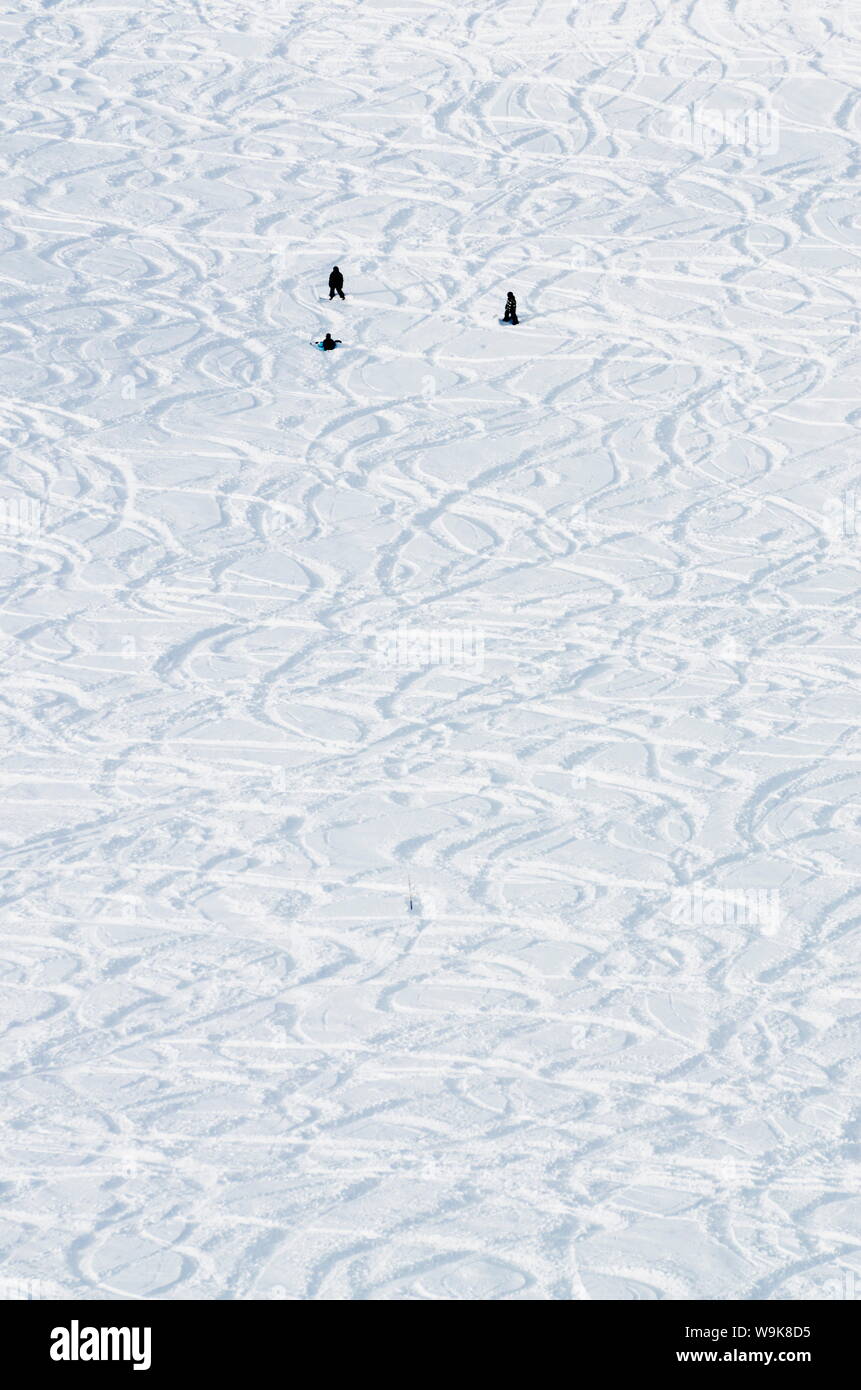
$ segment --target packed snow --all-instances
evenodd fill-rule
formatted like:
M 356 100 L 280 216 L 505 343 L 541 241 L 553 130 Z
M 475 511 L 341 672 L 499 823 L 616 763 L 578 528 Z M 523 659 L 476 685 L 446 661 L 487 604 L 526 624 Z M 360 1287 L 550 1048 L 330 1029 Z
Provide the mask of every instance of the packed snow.
M 5 1297 L 354 1300 L 815 1299 L 861 1291 L 859 929 L 858 345 L 860 0 L 447 0 L 125 0 L 12 2 L 0 20 L 3 88 L 0 410 L 4 765 L 0 1280 Z M 328 301 L 328 274 L 343 270 L 346 301 Z M 334 354 L 313 350 L 326 331 L 343 342 Z M 511 289 L 521 322 L 499 324 Z

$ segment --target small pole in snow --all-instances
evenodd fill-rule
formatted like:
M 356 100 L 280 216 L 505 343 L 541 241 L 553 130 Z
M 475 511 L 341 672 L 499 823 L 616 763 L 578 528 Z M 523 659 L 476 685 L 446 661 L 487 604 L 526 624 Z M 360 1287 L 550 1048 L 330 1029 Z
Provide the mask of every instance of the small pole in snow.
M 411 879 L 408 879 L 409 906 L 409 909 L 412 913 L 413 909 L 413 900 L 411 883 Z

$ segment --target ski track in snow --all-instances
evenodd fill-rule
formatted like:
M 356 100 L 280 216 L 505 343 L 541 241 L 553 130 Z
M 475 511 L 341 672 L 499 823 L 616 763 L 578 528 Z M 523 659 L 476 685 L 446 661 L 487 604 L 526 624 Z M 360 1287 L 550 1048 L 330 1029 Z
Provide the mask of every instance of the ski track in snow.
M 854 5 L 698 2 L 546 3 L 59 3 L 7 7 L 0 28 L 4 90 L 0 237 L 4 790 L 0 1276 L 75 1297 L 372 1299 L 809 1298 L 860 1268 L 858 1099 L 859 544 L 853 521 L 858 452 L 858 153 L 861 28 Z M 775 148 L 684 143 L 674 120 L 738 104 L 777 113 Z M 465 658 L 424 665 L 413 628 L 465 642 Z M 723 894 L 779 894 L 779 915 L 726 909 Z M 346 273 L 346 305 L 323 299 L 332 263 Z M 521 326 L 499 327 L 506 289 L 517 293 Z M 346 344 L 329 357 L 307 347 L 328 328 Z

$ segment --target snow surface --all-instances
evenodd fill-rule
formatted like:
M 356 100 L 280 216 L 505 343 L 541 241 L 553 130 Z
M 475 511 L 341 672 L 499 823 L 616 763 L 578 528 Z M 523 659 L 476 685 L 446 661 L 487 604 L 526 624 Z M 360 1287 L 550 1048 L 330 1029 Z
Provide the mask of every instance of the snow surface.
M 0 1278 L 7 1297 L 356 1299 L 817 1298 L 859 1289 L 859 710 L 858 332 L 861 9 L 857 0 L 603 0 L 494 3 L 48 0 L 6 7 L 0 26 L 3 86 L 0 412 L 4 759 Z M 345 271 L 346 304 L 324 298 L 332 263 Z M 521 325 L 499 326 L 506 290 L 516 291 Z M 345 347 L 323 356 L 308 346 L 329 328 Z

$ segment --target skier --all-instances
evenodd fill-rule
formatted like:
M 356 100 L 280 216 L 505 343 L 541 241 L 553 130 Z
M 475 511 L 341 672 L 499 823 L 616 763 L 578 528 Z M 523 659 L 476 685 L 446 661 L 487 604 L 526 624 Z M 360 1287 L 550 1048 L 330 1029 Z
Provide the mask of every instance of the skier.
M 346 299 L 343 290 L 343 275 L 340 271 L 337 265 L 333 267 L 330 274 L 328 283 L 329 287 L 329 299 L 332 300 L 336 292 L 342 300 Z
M 325 351 L 334 350 L 335 347 L 340 344 L 342 340 L 336 340 L 332 339 L 331 335 L 328 331 L 322 342 L 315 345 Z
M 503 322 L 517 325 L 519 322 L 516 309 L 516 300 L 513 292 L 509 291 L 506 300 Z

